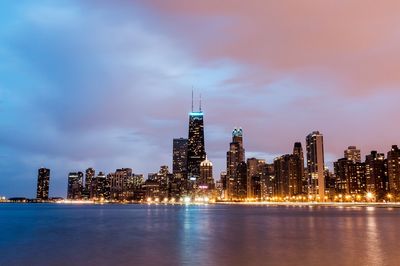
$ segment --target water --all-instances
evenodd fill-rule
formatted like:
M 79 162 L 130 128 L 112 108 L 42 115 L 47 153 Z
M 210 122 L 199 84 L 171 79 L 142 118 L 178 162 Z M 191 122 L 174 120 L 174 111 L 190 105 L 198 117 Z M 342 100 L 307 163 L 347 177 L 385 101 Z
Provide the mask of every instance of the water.
M 14 204 L 0 204 L 0 265 L 361 265 L 400 265 L 399 245 L 400 241 L 400 209 L 395 208 L 361 207 L 344 207 L 243 206 L 223 205 L 193 206 L 99 205 Z

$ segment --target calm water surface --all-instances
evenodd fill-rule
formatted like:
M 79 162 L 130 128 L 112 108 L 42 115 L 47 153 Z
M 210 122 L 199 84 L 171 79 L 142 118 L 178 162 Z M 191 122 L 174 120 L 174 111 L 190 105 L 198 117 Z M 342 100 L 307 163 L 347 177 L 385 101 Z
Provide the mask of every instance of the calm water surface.
M 0 204 L 0 265 L 360 265 L 400 265 L 400 209 L 395 208 L 359 207 L 321 207 L 247 206 L 217 205 L 200 206 L 92 205 L 88 206 L 45 204 Z

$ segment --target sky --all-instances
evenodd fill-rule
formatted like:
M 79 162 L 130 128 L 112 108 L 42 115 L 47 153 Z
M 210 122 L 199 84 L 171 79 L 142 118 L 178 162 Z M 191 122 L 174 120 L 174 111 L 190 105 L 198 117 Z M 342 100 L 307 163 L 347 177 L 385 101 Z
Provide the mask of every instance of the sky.
M 306 135 L 318 129 L 324 136 L 325 160 L 328 166 L 343 155 L 343 150 L 351 144 L 361 148 L 363 157 L 372 150 L 386 153 L 393 144 L 399 144 L 400 80 L 400 1 L 359 1 L 338 1 L 271 1 L 205 0 L 201 1 L 173 0 L 104 1 L 100 0 L 21 1 L 5 0 L 0 2 L 0 196 L 35 196 L 38 167 L 51 168 L 50 196 L 66 196 L 67 173 L 93 167 L 98 171 L 109 172 L 128 166 L 136 173 L 156 172 L 161 165 L 172 165 L 172 138 L 187 137 L 192 87 L 195 95 L 195 109 L 201 93 L 205 122 L 206 153 L 214 165 L 214 176 L 217 180 L 226 163 L 226 154 L 234 127 L 243 127 L 246 157 L 264 158 L 271 163 L 276 156 L 292 152 L 293 142 L 301 141 L 304 149 Z

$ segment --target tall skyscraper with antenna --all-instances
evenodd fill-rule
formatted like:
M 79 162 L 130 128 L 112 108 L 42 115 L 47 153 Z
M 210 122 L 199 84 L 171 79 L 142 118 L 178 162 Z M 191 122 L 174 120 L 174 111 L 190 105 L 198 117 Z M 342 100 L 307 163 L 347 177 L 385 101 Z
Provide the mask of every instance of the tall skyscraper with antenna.
M 201 109 L 201 97 L 199 104 L 199 111 L 193 111 L 193 91 L 192 89 L 192 110 L 189 114 L 189 122 L 188 143 L 187 162 L 187 166 L 188 178 L 193 181 L 197 180 L 200 175 L 200 166 L 201 162 L 205 160 L 206 156 L 204 140 L 204 115 Z

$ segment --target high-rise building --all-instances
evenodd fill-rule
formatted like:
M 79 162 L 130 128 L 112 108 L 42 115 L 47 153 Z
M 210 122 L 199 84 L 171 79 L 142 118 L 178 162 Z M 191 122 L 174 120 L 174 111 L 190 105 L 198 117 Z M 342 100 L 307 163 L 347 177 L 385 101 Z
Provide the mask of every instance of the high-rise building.
M 97 176 L 92 179 L 90 192 L 91 191 L 90 197 L 91 199 L 100 200 L 108 200 L 110 195 L 110 182 L 107 178 L 105 174 L 103 172 L 99 172 Z
M 293 153 L 296 167 L 297 175 L 296 173 L 297 178 L 299 178 L 296 191 L 297 194 L 306 194 L 308 190 L 304 189 L 307 188 L 307 178 L 305 174 L 304 163 L 304 159 L 303 150 L 301 142 L 295 142 L 294 144 Z
M 277 197 L 291 197 L 296 196 L 302 194 L 302 179 L 300 161 L 297 155 L 290 154 L 286 154 L 275 159 L 274 162 L 275 175 L 273 195 Z
M 320 200 L 325 200 L 325 184 L 324 167 L 325 169 L 324 160 L 324 155 L 323 136 L 319 131 L 314 131 L 306 137 L 307 160 L 308 178 L 308 193 L 313 196 Z
M 240 163 L 245 161 L 245 150 L 243 147 L 243 130 L 240 128 L 235 128 L 232 133 L 232 141 L 230 144 L 229 152 L 228 150 L 227 155 L 227 195 L 229 199 L 232 199 L 235 195 L 234 196 L 235 187 L 237 184 L 237 178 L 236 174 L 237 172 L 237 168 Z
M 221 198 L 225 200 L 226 199 L 228 199 L 227 182 L 228 182 L 227 177 L 227 173 L 224 171 L 223 170 L 220 174 L 221 188 L 222 192 L 221 190 Z
M 262 197 L 264 200 L 268 200 L 269 198 L 273 197 L 274 183 L 275 178 L 275 174 L 274 163 L 272 163 L 270 164 L 266 163 L 263 170 L 263 178 L 261 181 Z
M 67 198 L 70 199 L 82 199 L 83 185 L 83 173 L 81 172 L 70 172 L 68 176 L 68 187 Z
M 366 156 L 365 165 L 366 187 L 367 191 L 375 194 L 377 200 L 384 199 L 386 193 L 389 189 L 389 183 L 387 179 L 387 162 L 383 153 L 377 153 L 377 151 L 371 151 L 371 153 Z
M 189 115 L 189 132 L 188 137 L 187 160 L 187 165 L 188 177 L 190 181 L 195 181 L 199 178 L 200 174 L 200 163 L 206 159 L 205 145 L 204 136 L 204 116 L 201 110 L 197 112 L 192 111 Z
M 347 159 L 349 158 L 342 158 L 335 162 L 334 163 L 334 171 L 336 180 L 335 181 L 335 192 L 338 194 L 344 194 L 351 195 L 364 194 L 366 190 L 365 169 L 365 164 L 363 163 Z
M 44 168 L 40 168 L 38 171 L 37 189 L 37 193 L 36 198 L 40 200 L 47 200 L 49 196 L 49 187 L 50 173 L 50 169 Z
M 123 168 L 121 169 L 117 169 L 116 172 L 111 174 L 111 176 L 110 183 L 111 181 L 110 191 L 111 199 L 114 200 L 120 201 L 127 200 L 132 200 L 133 198 L 133 193 L 132 189 L 128 186 L 129 182 L 129 179 L 133 177 L 133 173 L 131 168 Z
M 247 197 L 247 166 L 246 162 L 242 161 L 238 165 L 236 169 L 235 178 L 235 180 L 233 192 L 233 197 L 231 198 L 238 200 L 245 200 Z
M 261 184 L 264 177 L 265 162 L 266 161 L 262 159 L 251 158 L 247 159 L 247 197 L 251 199 L 256 199 L 258 200 L 262 198 L 262 191 Z
M 352 161 L 356 163 L 360 163 L 361 161 L 361 154 L 360 149 L 357 149 L 356 146 L 349 146 L 347 150 L 344 151 L 344 158 L 346 158 L 348 160 Z
M 391 192 L 395 194 L 396 197 L 398 197 L 400 193 L 400 150 L 397 145 L 393 145 L 390 151 L 388 152 L 387 157 L 387 170 L 389 182 L 389 187 Z
M 173 139 L 173 156 L 172 171 L 174 175 L 178 175 L 183 178 L 187 178 L 187 161 L 188 143 L 188 139 L 183 138 L 179 138 L 177 139 Z
M 85 179 L 84 186 L 83 197 L 87 199 L 89 199 L 91 194 L 91 185 L 93 178 L 94 180 L 95 174 L 95 170 L 92 168 L 88 168 L 85 172 Z
M 212 162 L 207 159 L 200 163 L 200 177 L 198 181 L 198 185 L 201 186 L 207 187 L 207 189 L 214 189 L 213 169 L 213 167 Z

